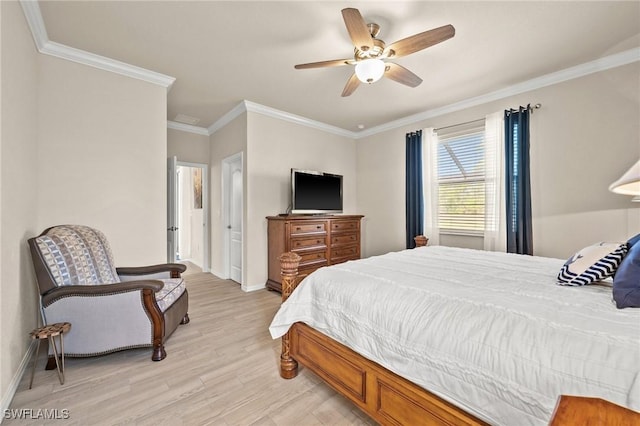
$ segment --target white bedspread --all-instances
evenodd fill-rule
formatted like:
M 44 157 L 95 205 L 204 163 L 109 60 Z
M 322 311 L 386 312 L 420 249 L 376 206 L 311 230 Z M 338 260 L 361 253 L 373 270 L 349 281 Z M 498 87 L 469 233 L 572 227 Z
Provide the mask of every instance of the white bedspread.
M 564 260 L 434 246 L 393 253 L 319 269 L 304 280 L 274 317 L 270 330 L 273 339 L 282 336 L 294 322 L 304 322 L 361 354 L 490 423 L 498 425 L 547 425 L 559 394 L 599 397 L 640 411 L 640 309 L 617 310 L 611 300 L 611 288 L 598 285 L 571 287 L 555 285 L 555 278 Z

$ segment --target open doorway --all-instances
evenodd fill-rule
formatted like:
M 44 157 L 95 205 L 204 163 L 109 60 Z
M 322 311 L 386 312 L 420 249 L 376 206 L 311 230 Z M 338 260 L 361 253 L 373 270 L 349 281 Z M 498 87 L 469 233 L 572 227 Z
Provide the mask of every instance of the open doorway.
M 208 251 L 209 243 L 208 220 L 208 166 L 204 164 L 180 162 L 176 162 L 173 175 L 175 180 L 174 190 L 169 192 L 169 210 L 174 212 L 173 222 L 168 230 L 171 235 L 170 253 L 169 260 L 186 264 L 188 273 L 209 272 Z

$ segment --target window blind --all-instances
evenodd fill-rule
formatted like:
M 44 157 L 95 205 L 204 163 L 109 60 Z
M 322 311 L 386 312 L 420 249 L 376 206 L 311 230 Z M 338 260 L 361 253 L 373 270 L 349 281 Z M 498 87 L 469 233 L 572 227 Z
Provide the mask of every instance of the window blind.
M 457 126 L 453 126 L 437 131 L 438 139 L 438 166 L 439 206 L 438 217 L 440 229 L 444 232 L 466 234 L 476 234 L 484 232 L 485 224 L 485 138 L 484 120 Z

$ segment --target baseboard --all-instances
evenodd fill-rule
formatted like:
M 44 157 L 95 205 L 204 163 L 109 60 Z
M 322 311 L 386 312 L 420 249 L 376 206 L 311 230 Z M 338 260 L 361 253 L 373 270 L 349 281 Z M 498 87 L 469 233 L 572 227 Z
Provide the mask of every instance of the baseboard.
M 17 370 L 8 387 L 6 394 L 2 398 L 0 409 L 0 412 L 5 413 L 5 410 L 9 409 L 11 403 L 19 385 L 23 377 L 34 354 L 36 346 L 36 341 L 33 340 L 27 350 Z M 0 425 L 4 418 L 4 414 L 0 418 Z
M 226 276 L 221 272 L 223 271 L 218 271 L 210 268 L 209 272 L 213 275 L 221 279 L 228 279 L 228 277 L 224 277 Z
M 261 284 L 257 284 L 251 285 L 241 286 L 241 289 L 245 292 L 251 292 L 265 289 L 265 284 L 263 283 L 259 283 Z

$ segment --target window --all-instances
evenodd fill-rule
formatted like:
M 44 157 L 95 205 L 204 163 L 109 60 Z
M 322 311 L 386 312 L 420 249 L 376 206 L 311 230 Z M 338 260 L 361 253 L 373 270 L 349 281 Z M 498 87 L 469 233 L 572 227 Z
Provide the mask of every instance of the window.
M 438 144 L 437 151 L 438 211 L 438 221 L 441 233 L 472 235 L 481 234 L 485 231 L 485 137 L 484 120 L 452 127 L 437 131 Z

